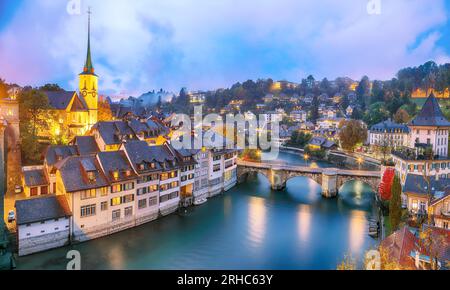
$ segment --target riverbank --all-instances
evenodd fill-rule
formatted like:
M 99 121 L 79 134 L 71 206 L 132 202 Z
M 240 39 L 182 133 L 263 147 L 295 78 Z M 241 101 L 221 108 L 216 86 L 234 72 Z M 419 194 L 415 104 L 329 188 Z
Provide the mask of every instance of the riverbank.
M 66 255 L 69 250 L 76 250 L 80 252 L 82 269 L 104 270 L 111 269 L 266 269 L 334 269 L 347 253 L 360 260 L 366 251 L 377 243 L 368 236 L 369 221 L 376 215 L 372 194 L 369 188 L 360 183 L 348 183 L 341 189 L 339 198 L 330 200 L 322 199 L 320 186 L 313 181 L 306 178 L 295 178 L 288 182 L 287 190 L 280 192 L 271 192 L 269 182 L 259 174 L 256 178 L 237 186 L 226 193 L 211 199 L 205 204 L 199 207 L 189 208 L 186 213 L 172 215 L 133 229 L 89 242 L 21 258 L 18 262 L 18 269 L 51 269 L 64 270 L 67 262 Z M 295 164 L 305 162 L 295 155 L 280 153 L 280 160 Z M 327 165 L 320 162 L 316 166 Z

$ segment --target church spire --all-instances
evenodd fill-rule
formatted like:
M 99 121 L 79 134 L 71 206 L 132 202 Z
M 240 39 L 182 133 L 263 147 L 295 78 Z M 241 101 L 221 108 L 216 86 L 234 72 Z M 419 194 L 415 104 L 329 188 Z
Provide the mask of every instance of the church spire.
M 89 6 L 88 15 L 88 40 L 87 55 L 86 60 L 83 71 L 83 74 L 94 74 L 94 68 L 92 62 L 90 44 L 90 27 L 91 15 L 92 13 L 90 8 Z

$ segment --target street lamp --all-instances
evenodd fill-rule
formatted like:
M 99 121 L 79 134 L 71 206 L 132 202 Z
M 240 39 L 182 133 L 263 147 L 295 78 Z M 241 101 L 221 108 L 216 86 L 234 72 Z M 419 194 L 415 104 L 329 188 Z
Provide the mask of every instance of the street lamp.
M 361 166 L 364 161 L 360 156 L 357 160 L 358 165 L 359 169 L 360 170 L 361 170 Z
M 310 157 L 308 154 L 304 154 L 304 159 L 306 163 L 306 165 L 308 165 L 308 161 Z

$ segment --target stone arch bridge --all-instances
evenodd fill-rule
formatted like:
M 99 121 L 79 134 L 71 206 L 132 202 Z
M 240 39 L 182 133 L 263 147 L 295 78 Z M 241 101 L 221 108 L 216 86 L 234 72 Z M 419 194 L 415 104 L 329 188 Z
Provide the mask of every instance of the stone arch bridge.
M 238 169 L 237 176 L 239 182 L 244 182 L 250 173 L 259 173 L 265 176 L 269 181 L 273 190 L 282 190 L 286 188 L 286 184 L 291 178 L 298 177 L 307 177 L 315 181 L 322 186 L 322 196 L 330 198 L 337 196 L 339 188 L 349 181 L 360 181 L 369 185 L 374 192 L 377 192 L 381 181 L 381 172 L 374 171 L 347 170 L 332 168 L 313 168 L 300 166 L 290 165 L 283 163 L 261 163 L 238 160 Z

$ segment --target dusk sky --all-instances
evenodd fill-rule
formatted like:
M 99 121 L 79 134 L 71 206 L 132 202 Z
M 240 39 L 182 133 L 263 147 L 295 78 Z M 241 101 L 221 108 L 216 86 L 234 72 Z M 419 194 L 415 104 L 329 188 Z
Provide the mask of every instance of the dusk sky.
M 47 83 L 57 83 L 66 89 L 74 90 L 77 86 L 77 75 L 81 72 L 86 54 L 88 5 L 92 7 L 92 49 L 94 65 L 100 78 L 100 92 L 112 95 L 138 95 L 149 90 L 162 88 L 178 92 L 182 86 L 192 90 L 228 87 L 235 82 L 267 77 L 297 82 L 312 73 L 316 78 L 346 76 L 359 80 L 365 73 L 372 79 L 391 79 L 401 67 L 419 65 L 431 59 L 439 63 L 450 62 L 450 0 L 381 0 L 381 14 L 370 14 L 367 10 L 368 0 L 320 0 L 316 1 L 282 0 L 138 0 L 129 1 L 109 0 L 81 0 L 81 14 L 70 15 L 67 10 L 68 0 L 0 0 L 0 76 L 8 82 L 35 86 Z

